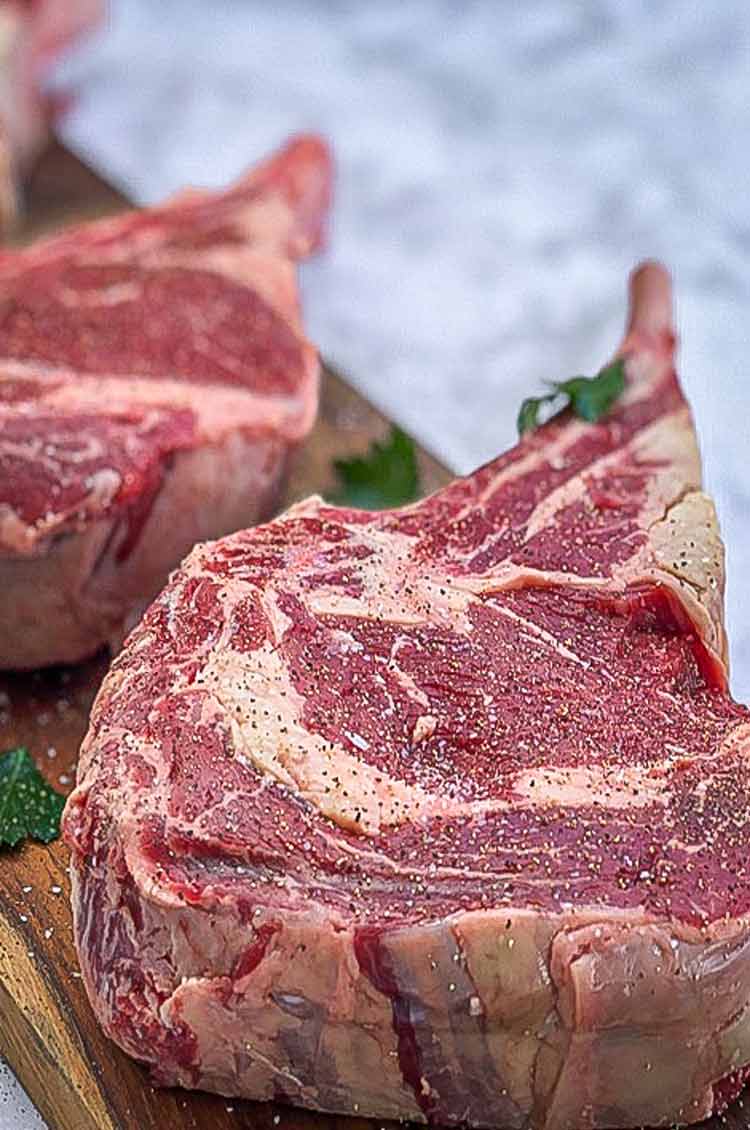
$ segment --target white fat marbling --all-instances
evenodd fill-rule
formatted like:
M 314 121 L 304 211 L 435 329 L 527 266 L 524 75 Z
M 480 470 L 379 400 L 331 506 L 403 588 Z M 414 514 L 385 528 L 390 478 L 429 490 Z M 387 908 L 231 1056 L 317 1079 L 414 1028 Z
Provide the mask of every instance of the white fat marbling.
M 696 412 L 710 487 L 716 495 L 729 550 L 729 608 L 735 692 L 750 698 L 750 469 L 750 383 L 748 379 L 750 291 L 750 12 L 746 0 L 721 3 L 553 0 L 529 3 L 380 0 L 377 4 L 231 0 L 118 0 L 107 34 L 64 69 L 64 80 L 79 88 L 78 106 L 63 129 L 67 141 L 140 201 L 153 201 L 185 182 L 221 185 L 295 129 L 318 128 L 332 137 L 340 163 L 335 228 L 329 254 L 303 270 L 308 323 L 323 352 L 368 394 L 458 469 L 468 470 L 512 441 L 516 406 L 542 380 L 595 369 L 616 343 L 623 323 L 625 274 L 642 255 L 661 256 L 675 272 L 682 346 L 680 371 Z
M 78 107 L 65 126 L 66 139 L 140 201 L 154 201 L 186 182 L 221 185 L 292 131 L 313 127 L 331 136 L 338 156 L 339 178 L 332 245 L 327 255 L 303 270 L 311 335 L 362 389 L 456 468 L 466 471 L 512 441 L 516 406 L 542 380 L 595 369 L 613 347 L 621 330 L 626 272 L 643 255 L 661 256 L 675 272 L 682 339 L 681 371 L 698 420 L 707 469 L 729 544 L 730 606 L 735 690 L 750 697 L 750 603 L 743 580 L 750 572 L 750 475 L 745 462 L 750 441 L 750 383 L 746 379 L 750 293 L 750 11 L 745 0 L 715 4 L 556 0 L 527 4 L 493 2 L 265 3 L 234 0 L 118 0 L 106 36 L 66 67 L 65 79 L 80 88 Z

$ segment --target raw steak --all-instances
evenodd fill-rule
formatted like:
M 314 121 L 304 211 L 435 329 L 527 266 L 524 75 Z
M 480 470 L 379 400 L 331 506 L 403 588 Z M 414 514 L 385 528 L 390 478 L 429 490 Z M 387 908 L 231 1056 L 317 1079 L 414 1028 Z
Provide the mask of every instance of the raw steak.
M 48 71 L 59 54 L 98 24 L 103 14 L 103 0 L 0 0 L 0 228 L 10 226 L 15 219 L 18 206 L 18 184 L 28 171 L 48 140 L 50 120 L 61 107 L 58 100 L 48 95 L 43 88 Z
M 289 451 L 311 428 L 317 407 L 319 359 L 301 332 L 294 262 L 319 246 L 330 193 L 330 154 L 319 138 L 296 139 L 224 193 L 186 191 L 160 207 L 74 228 L 21 252 L 0 255 L 0 667 L 27 667 L 80 660 L 120 633 L 124 622 L 141 612 L 195 541 L 219 536 L 268 516 L 278 496 Z
M 692 421 L 674 374 L 669 282 L 661 267 L 647 264 L 634 276 L 625 394 L 608 419 L 591 426 L 564 414 L 470 476 L 409 508 L 372 515 L 308 500 L 265 526 L 196 548 L 150 609 L 106 679 L 96 701 L 64 827 L 72 858 L 75 927 L 83 974 L 97 1016 L 115 1041 L 152 1067 L 156 1080 L 328 1110 L 454 1124 L 559 1130 L 698 1122 L 740 1091 L 750 1054 L 749 712 L 728 696 L 722 611 L 723 553 L 712 502 L 703 492 Z

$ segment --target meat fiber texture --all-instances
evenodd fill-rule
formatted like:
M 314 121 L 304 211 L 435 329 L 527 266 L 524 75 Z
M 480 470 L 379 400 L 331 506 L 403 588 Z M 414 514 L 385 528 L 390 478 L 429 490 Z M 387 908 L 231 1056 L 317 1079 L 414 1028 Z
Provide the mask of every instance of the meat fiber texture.
M 703 492 L 692 420 L 674 372 L 669 280 L 662 268 L 650 263 L 633 277 L 624 394 L 609 416 L 592 425 L 564 413 L 476 472 L 411 507 L 373 514 L 306 500 L 267 525 L 195 549 L 132 634 L 97 697 L 64 825 L 71 851 L 75 932 L 83 976 L 97 1017 L 116 1043 L 150 1066 L 156 1081 L 332 1111 L 456 1125 L 567 1130 L 696 1122 L 727 1104 L 742 1087 L 750 1057 L 750 715 L 727 691 L 723 551 L 712 502 Z
M 103 0 L 0 0 L 0 229 L 13 226 L 19 207 L 19 184 L 48 140 L 50 121 L 61 107 L 58 101 L 44 92 L 44 84 L 48 71 L 57 57 L 101 21 L 104 9 Z
M 225 192 L 186 191 L 159 207 L 73 228 L 24 250 L 0 254 L 0 624 L 0 668 L 23 668 L 80 660 L 119 636 L 156 595 L 171 570 L 197 541 L 214 538 L 268 517 L 279 497 L 289 453 L 309 432 L 317 410 L 319 375 L 318 353 L 302 334 L 294 262 L 320 246 L 331 190 L 331 159 L 323 141 L 300 136 Z

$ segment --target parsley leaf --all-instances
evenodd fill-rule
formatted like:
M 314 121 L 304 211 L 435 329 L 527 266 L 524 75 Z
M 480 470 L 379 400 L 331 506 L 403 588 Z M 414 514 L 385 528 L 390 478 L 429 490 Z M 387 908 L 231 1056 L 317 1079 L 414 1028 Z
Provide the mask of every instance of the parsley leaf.
M 386 441 L 372 443 L 367 455 L 334 461 L 334 467 L 341 488 L 332 500 L 339 504 L 357 508 L 378 510 L 396 507 L 415 500 L 421 490 L 414 442 L 402 431 L 394 425 Z
M 47 843 L 59 836 L 60 820 L 66 798 L 55 791 L 42 777 L 25 748 L 18 748 L 0 755 L 0 845 L 14 846 L 27 836 Z
M 576 415 L 589 422 L 595 422 L 608 412 L 624 390 L 625 384 L 624 362 L 620 359 L 605 367 L 594 378 L 577 377 L 555 385 L 556 390 L 569 398 L 570 406 Z
M 518 415 L 517 424 L 520 436 L 536 428 L 539 423 L 539 413 L 542 406 L 553 403 L 563 396 L 568 402 L 561 407 L 569 407 L 573 413 L 588 422 L 595 422 L 608 413 L 625 388 L 625 369 L 623 360 L 619 359 L 604 368 L 594 377 L 577 376 L 566 381 L 552 383 L 552 392 L 541 397 L 524 399 Z
M 523 435 L 528 431 L 535 430 L 538 425 L 539 411 L 543 403 L 550 399 L 549 397 L 544 397 L 540 398 L 527 398 L 522 402 L 517 419 L 517 427 L 519 435 Z

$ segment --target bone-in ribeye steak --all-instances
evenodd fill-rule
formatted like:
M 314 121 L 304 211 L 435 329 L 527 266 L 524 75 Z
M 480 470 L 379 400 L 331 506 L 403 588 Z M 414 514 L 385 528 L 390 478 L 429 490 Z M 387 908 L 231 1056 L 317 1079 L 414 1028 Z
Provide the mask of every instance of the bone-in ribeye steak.
M 186 191 L 160 207 L 78 227 L 21 251 L 0 255 L 0 667 L 27 667 L 80 660 L 110 640 L 155 596 L 172 569 L 197 541 L 220 536 L 268 516 L 278 495 L 289 450 L 311 429 L 318 402 L 318 358 L 301 331 L 294 261 L 319 246 L 331 189 L 331 158 L 322 140 L 309 137 L 297 139 L 224 193 Z
M 750 1057 L 750 713 L 727 694 L 723 625 L 723 552 L 712 503 L 701 491 L 699 459 L 690 414 L 675 377 L 668 278 L 649 264 L 634 276 L 624 396 L 609 416 L 594 426 L 563 414 L 485 467 L 414 506 L 379 514 L 337 508 L 311 498 L 267 525 L 196 548 L 134 631 L 98 694 L 64 824 L 72 858 L 75 928 L 83 974 L 97 1016 L 115 1041 L 151 1066 L 157 1080 L 334 1111 L 539 1130 L 694 1123 L 728 1102 L 741 1089 Z

